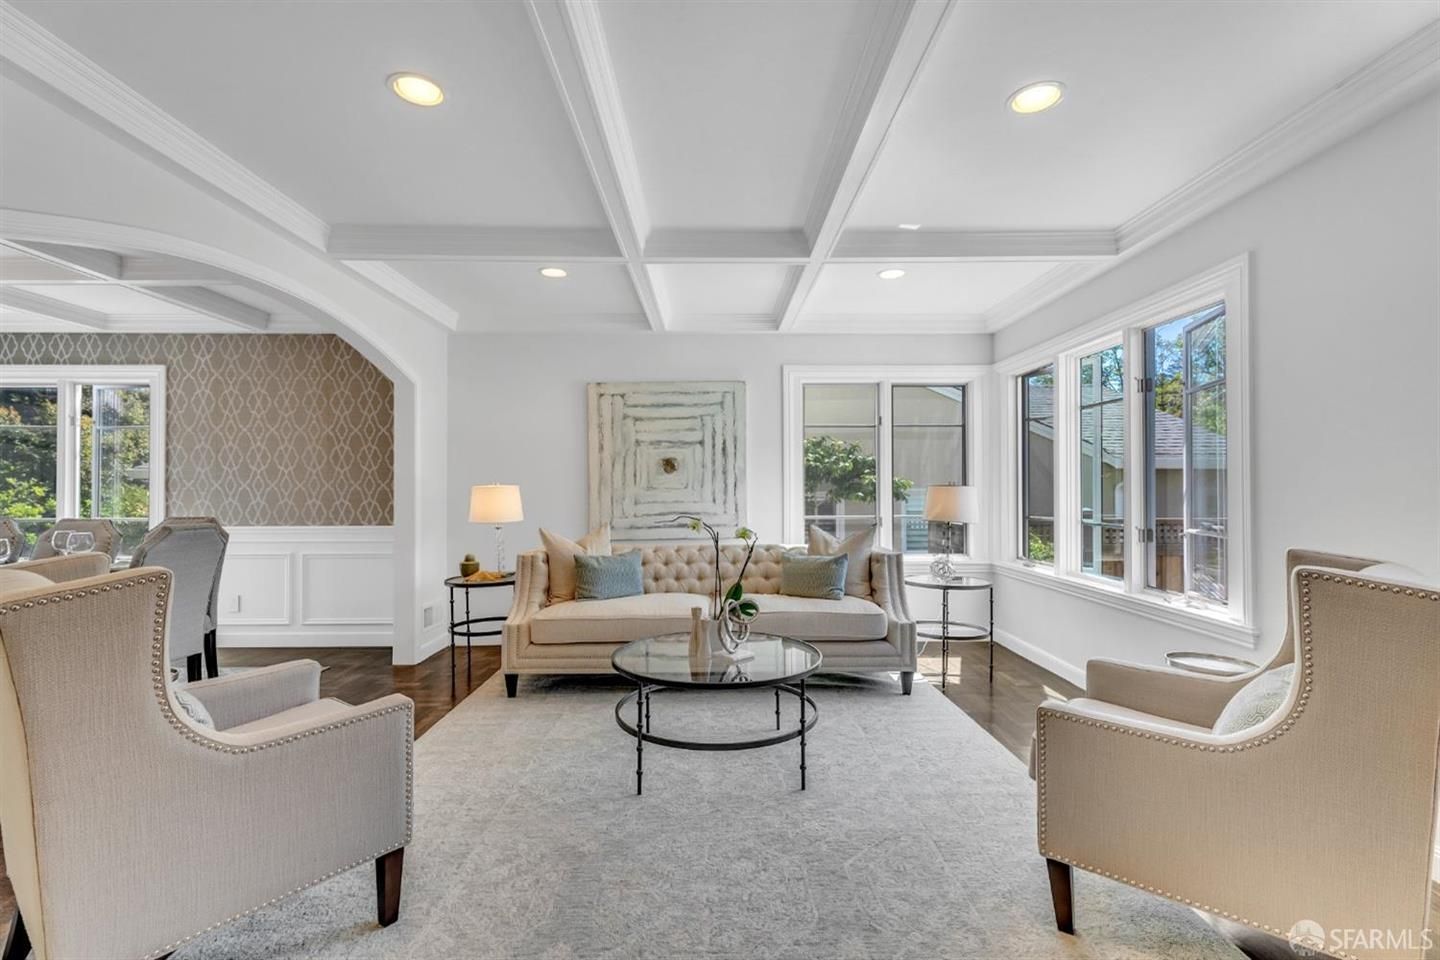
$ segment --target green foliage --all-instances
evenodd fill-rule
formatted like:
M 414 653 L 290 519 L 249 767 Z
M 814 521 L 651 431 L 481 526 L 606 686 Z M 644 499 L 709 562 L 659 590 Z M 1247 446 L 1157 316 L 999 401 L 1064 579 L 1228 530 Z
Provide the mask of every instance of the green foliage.
M 875 456 L 866 453 L 860 444 L 831 436 L 822 435 L 806 438 L 803 449 L 805 494 L 807 501 L 839 503 L 845 501 L 872 503 L 876 499 L 877 470 Z M 892 493 L 895 500 L 905 502 L 915 483 L 907 478 L 895 477 L 892 482 Z
M 1042 537 L 1038 532 L 1031 530 L 1028 534 L 1028 543 L 1027 556 L 1031 561 L 1049 563 L 1054 563 L 1054 546 L 1053 542 Z

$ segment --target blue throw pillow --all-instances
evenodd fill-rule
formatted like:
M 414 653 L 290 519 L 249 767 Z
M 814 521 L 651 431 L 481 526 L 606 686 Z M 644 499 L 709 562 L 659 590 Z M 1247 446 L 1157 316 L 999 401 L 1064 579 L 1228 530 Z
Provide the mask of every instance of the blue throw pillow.
M 611 556 L 592 556 L 577 554 L 575 558 L 576 600 L 598 600 L 643 595 L 642 560 L 641 554 L 638 550 Z
M 812 556 L 786 553 L 781 558 L 781 574 L 780 593 L 786 596 L 835 600 L 844 599 L 848 558 L 846 554 L 831 556 Z

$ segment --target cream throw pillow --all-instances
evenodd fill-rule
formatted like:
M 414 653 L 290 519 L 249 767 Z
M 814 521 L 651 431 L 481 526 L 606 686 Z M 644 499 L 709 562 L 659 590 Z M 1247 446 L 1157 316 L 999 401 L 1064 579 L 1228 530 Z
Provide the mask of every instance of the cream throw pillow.
M 608 556 L 612 554 L 609 523 L 591 531 L 576 542 L 543 529 L 539 531 L 543 546 L 547 553 L 549 602 L 573 601 L 576 596 L 575 556 L 579 555 L 598 556 Z
M 807 551 L 810 556 L 834 556 L 843 554 L 848 557 L 845 587 L 845 594 L 866 599 L 872 598 L 870 570 L 870 560 L 876 528 L 872 526 L 846 537 L 843 541 L 813 524 L 808 531 Z
M 1221 735 L 1236 733 L 1259 725 L 1280 709 L 1288 694 L 1295 677 L 1295 665 L 1291 663 L 1265 672 L 1251 680 L 1234 695 L 1224 708 L 1215 723 L 1212 732 Z

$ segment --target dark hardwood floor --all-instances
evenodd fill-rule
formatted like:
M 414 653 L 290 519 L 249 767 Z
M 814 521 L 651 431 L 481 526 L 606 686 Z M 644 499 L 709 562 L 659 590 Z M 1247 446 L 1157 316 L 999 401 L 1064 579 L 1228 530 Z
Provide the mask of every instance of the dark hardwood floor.
M 443 650 L 417 666 L 392 666 L 388 648 L 262 649 L 221 649 L 221 667 L 266 665 L 301 658 L 315 659 L 326 668 L 321 676 L 321 695 L 358 703 L 394 692 L 404 693 L 416 702 L 415 731 L 418 738 L 500 669 L 499 647 L 474 647 L 468 670 L 463 648 L 457 651 L 453 693 L 449 650 Z M 1078 687 L 997 645 L 993 688 L 989 682 L 986 645 L 976 643 L 953 650 L 944 695 L 1023 761 L 1028 759 L 1035 709 L 1047 697 L 1071 698 L 1082 694 Z M 1271 960 L 1294 955 L 1285 941 L 1201 915 L 1253 960 Z M 921 673 L 939 690 L 940 646 L 933 641 L 920 657 Z M 10 918 L 15 904 L 0 855 L 0 918 Z M 0 919 L 0 943 L 9 923 Z M 1440 888 L 1435 889 L 1436 910 L 1440 910 Z

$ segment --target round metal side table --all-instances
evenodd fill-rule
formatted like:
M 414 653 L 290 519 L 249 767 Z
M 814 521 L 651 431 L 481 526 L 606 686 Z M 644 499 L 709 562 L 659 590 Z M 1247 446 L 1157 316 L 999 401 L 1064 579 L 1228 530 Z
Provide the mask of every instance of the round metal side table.
M 504 629 L 475 630 L 475 625 L 506 621 L 506 616 L 472 617 L 470 607 L 470 593 L 472 589 L 511 586 L 516 582 L 513 574 L 502 579 L 486 581 L 472 581 L 460 576 L 448 577 L 444 583 L 449 589 L 450 620 L 449 625 L 452 680 L 452 701 L 455 695 L 455 652 L 457 639 L 464 638 L 466 643 L 467 665 L 467 681 L 471 675 L 471 639 L 476 638 L 500 636 Z M 456 620 L 456 589 L 463 592 L 464 618 Z
M 1222 677 L 1235 677 L 1259 669 L 1259 664 L 1241 658 L 1196 651 L 1173 651 L 1166 654 L 1167 665 L 1202 675 Z
M 992 582 L 983 578 L 964 576 L 951 579 L 941 579 L 929 574 L 905 577 L 905 585 L 925 589 L 934 589 L 942 591 L 942 614 L 939 620 L 917 620 L 917 636 L 927 639 L 939 639 L 942 645 L 942 691 L 946 686 L 950 643 L 987 642 L 989 655 L 989 681 L 993 686 L 993 668 L 994 594 Z M 987 626 L 951 621 L 949 611 L 949 595 L 951 591 L 971 591 L 986 590 L 989 595 L 989 622 Z

